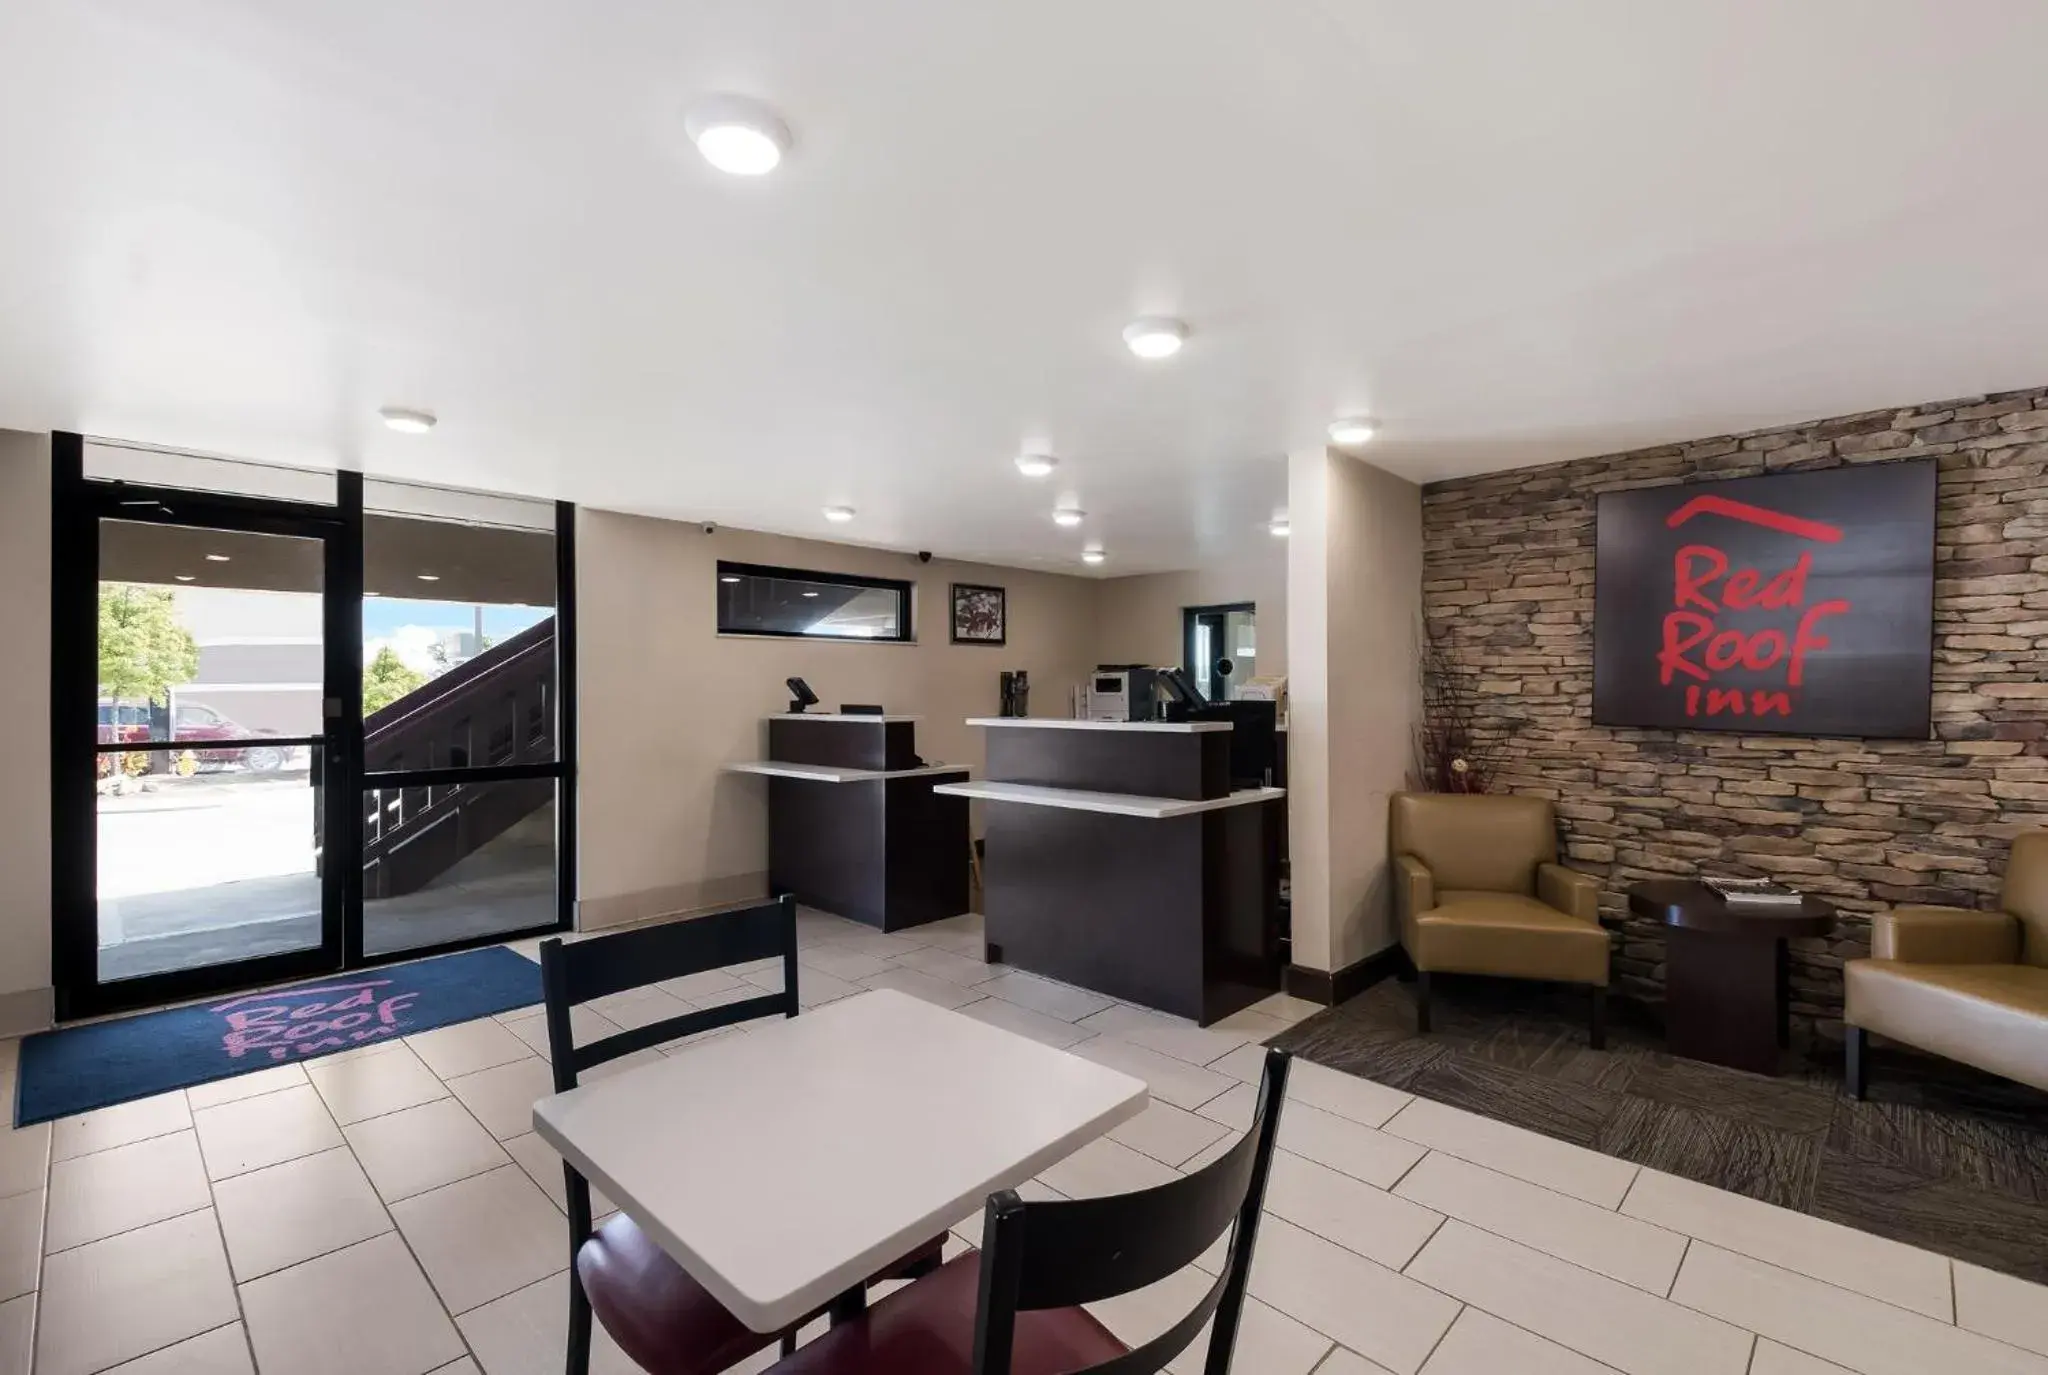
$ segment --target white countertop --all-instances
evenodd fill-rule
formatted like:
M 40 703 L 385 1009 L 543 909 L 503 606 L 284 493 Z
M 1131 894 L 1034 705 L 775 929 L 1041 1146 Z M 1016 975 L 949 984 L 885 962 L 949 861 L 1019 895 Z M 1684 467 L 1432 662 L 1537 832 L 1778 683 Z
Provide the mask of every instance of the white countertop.
M 914 715 L 889 715 L 845 714 L 810 711 L 802 713 L 780 713 L 763 719 L 771 722 L 792 721 L 846 722 L 860 724 L 917 722 L 922 717 Z
M 931 791 L 945 795 L 1153 819 L 1165 819 L 1225 808 L 1259 803 L 1284 798 L 1286 790 L 1272 787 L 1238 790 L 1222 798 L 1195 800 L 1100 792 L 1002 782 L 970 782 L 938 785 Z
M 978 727 L 1018 727 L 1083 730 L 1190 734 L 1233 730 L 1233 723 L 1226 721 L 1180 722 L 1143 721 L 1127 722 L 1086 720 L 1062 718 L 970 718 L 964 723 Z
M 767 1021 L 535 1103 L 532 1119 L 539 1134 L 619 1206 L 717 1300 L 756 1332 L 777 1331 L 980 1208 L 989 1192 L 1016 1186 L 1145 1109 L 1145 1083 L 1086 1059 L 889 989 L 843 999 L 791 1019 Z
M 742 761 L 723 765 L 724 771 L 829 783 L 849 783 L 970 772 L 968 766 L 939 764 L 901 770 L 876 770 L 776 761 Z

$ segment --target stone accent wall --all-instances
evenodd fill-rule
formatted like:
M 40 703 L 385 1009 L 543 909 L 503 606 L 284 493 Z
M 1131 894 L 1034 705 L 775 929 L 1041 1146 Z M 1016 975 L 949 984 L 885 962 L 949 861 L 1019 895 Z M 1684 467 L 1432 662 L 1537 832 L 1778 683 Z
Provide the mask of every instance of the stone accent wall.
M 1663 927 L 1626 918 L 1625 889 L 1638 879 L 1709 872 L 1768 876 L 1833 899 L 1845 914 L 1835 937 L 1794 943 L 1794 1014 L 1824 1024 L 1841 1017 L 1841 961 L 1868 953 L 1869 913 L 1906 902 L 1994 907 L 2010 837 L 2048 819 L 2048 388 L 1951 400 L 1434 484 L 1425 489 L 1424 616 L 1475 681 L 1484 725 L 1500 733 L 1496 789 L 1557 799 L 1569 863 L 1603 880 L 1603 910 L 1625 919 L 1615 954 L 1616 991 L 1651 1002 L 1662 1000 Z M 1932 456 L 1939 469 L 1932 740 L 1870 741 L 1596 727 L 1591 718 L 1595 495 L 1608 490 Z

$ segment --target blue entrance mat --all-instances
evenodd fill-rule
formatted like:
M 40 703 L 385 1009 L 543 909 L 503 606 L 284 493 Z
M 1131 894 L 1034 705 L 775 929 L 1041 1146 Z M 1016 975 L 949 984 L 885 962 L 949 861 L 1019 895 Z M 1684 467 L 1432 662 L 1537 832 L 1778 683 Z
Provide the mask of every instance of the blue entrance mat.
M 324 978 L 316 981 L 31 1036 L 21 1044 L 15 1124 L 25 1126 L 293 1062 L 297 1063 L 542 1001 L 539 965 L 506 947 L 498 946 Z

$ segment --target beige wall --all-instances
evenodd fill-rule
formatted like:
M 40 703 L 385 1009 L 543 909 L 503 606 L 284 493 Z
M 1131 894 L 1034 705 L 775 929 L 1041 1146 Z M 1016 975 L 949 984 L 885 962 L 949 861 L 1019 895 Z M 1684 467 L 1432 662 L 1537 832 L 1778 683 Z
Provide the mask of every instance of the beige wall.
M 51 1017 L 50 852 L 50 792 L 48 746 L 50 675 L 50 464 L 48 436 L 0 430 L 0 589 L 0 643 L 8 648 L 0 667 L 0 719 L 11 723 L 14 735 L 7 752 L 6 786 L 0 789 L 0 1035 L 49 1025 Z
M 1252 601 L 1257 609 L 1257 676 L 1287 674 L 1288 564 L 1287 541 L 1264 536 L 1264 543 L 1196 570 L 1114 578 L 1099 583 L 1095 662 L 1180 664 L 1183 650 L 1183 609 L 1193 606 Z
M 942 561 L 922 566 L 907 554 L 724 530 L 708 537 L 696 525 L 584 509 L 578 518 L 579 802 L 579 890 L 584 925 L 603 925 L 757 895 L 765 889 L 765 780 L 720 772 L 723 763 L 764 757 L 766 716 L 784 710 L 787 676 L 805 676 L 831 709 L 847 701 L 881 703 L 893 713 L 919 714 L 918 749 L 925 759 L 983 769 L 982 731 L 964 726 L 965 717 L 996 714 L 1000 670 L 1022 668 L 1031 673 L 1033 715 L 1067 715 L 1067 691 L 1096 662 L 1095 583 L 1081 578 Z M 916 580 L 915 645 L 721 638 L 715 634 L 715 563 L 720 559 Z M 948 644 L 949 583 L 957 579 L 1007 587 L 1008 646 L 1000 648 Z
M 1410 770 L 1420 703 L 1417 656 L 1422 556 L 1420 487 L 1346 456 L 1318 451 L 1290 456 L 1288 590 L 1290 609 L 1290 838 L 1293 884 L 1293 963 L 1335 972 L 1394 943 L 1395 933 L 1388 898 L 1386 839 L 1388 796 L 1403 787 Z

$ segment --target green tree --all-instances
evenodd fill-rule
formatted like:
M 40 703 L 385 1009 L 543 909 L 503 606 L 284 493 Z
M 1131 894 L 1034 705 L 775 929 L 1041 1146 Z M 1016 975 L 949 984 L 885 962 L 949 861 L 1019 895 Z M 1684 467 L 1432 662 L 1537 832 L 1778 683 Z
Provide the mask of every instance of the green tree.
M 169 687 L 191 682 L 198 672 L 198 643 L 178 621 L 172 590 L 121 583 L 101 583 L 98 604 L 98 673 L 100 693 L 116 700 L 144 700 L 167 705 Z
M 363 692 L 363 711 L 366 716 L 416 691 L 428 681 L 425 675 L 407 666 L 387 644 L 380 649 L 364 669 Z

